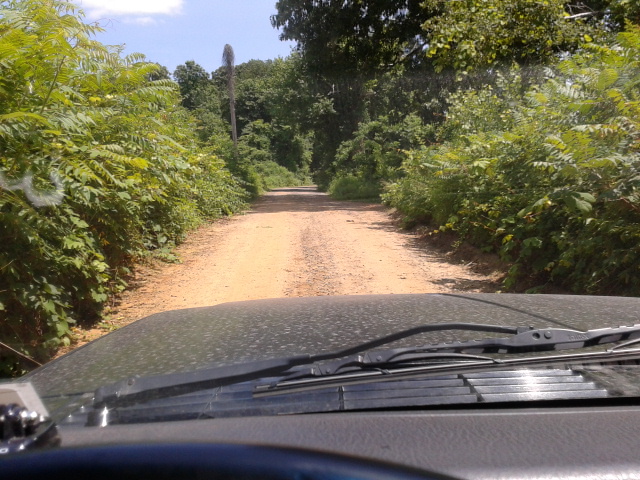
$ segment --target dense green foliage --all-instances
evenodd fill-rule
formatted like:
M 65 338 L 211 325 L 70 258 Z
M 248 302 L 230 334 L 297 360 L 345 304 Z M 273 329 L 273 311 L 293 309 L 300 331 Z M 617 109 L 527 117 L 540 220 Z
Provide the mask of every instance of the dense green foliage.
M 122 287 L 132 261 L 152 250 L 165 248 L 180 240 L 185 231 L 205 219 L 233 212 L 243 207 L 246 195 L 213 152 L 198 145 L 191 132 L 193 119 L 180 107 L 175 83 L 166 79 L 153 80 L 161 71 L 157 65 L 146 63 L 140 54 L 122 58 L 117 48 L 105 47 L 91 38 L 97 27 L 85 24 L 73 5 L 60 1 L 13 0 L 0 2 L 0 169 L 3 183 L 0 196 L 0 338 L 6 347 L 0 348 L 0 375 L 20 368 L 6 346 L 43 360 L 60 342 L 69 342 L 69 326 L 75 321 L 95 319 L 111 291 Z
M 599 35 L 602 30 L 594 27 L 587 12 L 570 14 L 577 7 L 563 0 L 468 0 L 462 1 L 430 0 L 425 3 L 433 15 L 423 26 L 430 38 L 428 56 L 433 58 L 437 71 L 451 66 L 458 71 L 468 71 L 475 68 L 515 62 L 521 65 L 547 63 L 560 53 L 574 50 L 586 39 Z
M 336 176 L 329 185 L 327 192 L 334 198 L 340 200 L 360 200 L 379 201 L 382 190 L 380 183 L 372 179 L 353 175 L 348 175 L 344 176 Z
M 314 131 L 311 168 L 320 187 L 326 188 L 334 175 L 342 175 L 334 163 L 341 144 L 350 140 L 363 122 L 383 116 L 390 117 L 391 124 L 400 122 L 405 115 L 416 114 L 426 123 L 436 123 L 445 117 L 447 95 L 466 85 L 495 81 L 494 72 L 482 68 L 490 65 L 518 63 L 523 65 L 551 61 L 560 54 L 577 48 L 584 38 L 595 38 L 597 33 L 611 27 L 610 14 L 604 15 L 598 11 L 601 1 L 568 2 L 561 0 L 465 0 L 452 2 L 447 0 L 331 0 L 320 2 L 309 0 L 279 0 L 276 5 L 278 12 L 272 18 L 273 25 L 282 28 L 281 38 L 296 41 L 301 65 L 301 74 L 311 95 L 313 108 L 307 108 L 310 127 Z M 395 110 L 396 116 L 390 116 L 379 99 Z
M 277 188 L 296 186 L 306 185 L 310 184 L 310 179 L 303 174 L 293 172 L 273 161 L 264 161 L 254 164 L 253 168 L 258 178 L 260 191 L 266 191 Z
M 453 96 L 447 120 L 441 127 L 442 144 L 409 153 L 404 165 L 406 177 L 392 185 L 385 197 L 388 202 L 402 210 L 410 221 L 433 221 L 443 230 L 454 230 L 479 245 L 498 252 L 513 264 L 506 285 L 524 277 L 534 278 L 538 285 L 551 280 L 577 293 L 617 293 L 638 294 L 640 286 L 640 29 L 634 27 L 617 36 L 617 42 L 610 46 L 586 45 L 584 50 L 547 71 L 546 80 L 523 91 L 517 69 L 506 75 L 498 89 L 491 87 L 463 92 Z
M 320 2 L 312 0 L 279 0 L 276 5 L 277 12 L 272 18 L 272 25 L 282 29 L 281 39 L 297 41 L 298 50 L 304 53 L 310 69 L 319 76 L 341 77 L 354 80 L 358 77 L 388 69 L 393 65 L 411 58 L 412 62 L 423 62 L 421 52 L 427 41 L 423 33 L 422 25 L 430 16 L 430 12 L 422 6 L 424 0 L 365 0 L 351 1 L 331 0 Z

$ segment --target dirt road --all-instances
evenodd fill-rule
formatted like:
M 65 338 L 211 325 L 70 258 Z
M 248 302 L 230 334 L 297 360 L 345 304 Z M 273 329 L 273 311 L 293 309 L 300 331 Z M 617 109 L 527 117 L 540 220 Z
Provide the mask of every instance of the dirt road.
M 336 201 L 309 186 L 272 191 L 259 200 L 248 213 L 201 228 L 177 251 L 181 263 L 142 268 L 137 277 L 138 288 L 124 294 L 109 313 L 113 326 L 120 326 L 153 313 L 171 309 L 205 306 L 232 301 L 281 297 L 302 296 L 432 292 L 491 291 L 497 288 L 492 278 L 475 273 L 464 265 L 452 263 L 441 254 L 430 252 L 418 242 L 415 235 L 397 230 L 383 206 L 365 203 Z

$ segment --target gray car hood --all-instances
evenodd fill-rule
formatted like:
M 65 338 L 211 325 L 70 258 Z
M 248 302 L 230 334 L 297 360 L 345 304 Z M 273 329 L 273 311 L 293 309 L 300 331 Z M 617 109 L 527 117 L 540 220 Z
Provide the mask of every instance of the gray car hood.
M 401 330 L 427 324 L 450 322 L 467 322 L 500 325 L 571 328 L 581 330 L 639 323 L 640 298 L 541 295 L 493 294 L 419 294 L 297 298 L 237 302 L 208 307 L 170 311 L 149 316 L 105 336 L 35 370 L 22 379 L 31 382 L 42 398 L 91 392 L 99 387 L 128 377 L 181 372 L 226 364 L 303 354 L 315 354 L 343 349 Z M 450 331 L 418 336 L 394 343 L 393 347 L 478 338 L 483 334 Z

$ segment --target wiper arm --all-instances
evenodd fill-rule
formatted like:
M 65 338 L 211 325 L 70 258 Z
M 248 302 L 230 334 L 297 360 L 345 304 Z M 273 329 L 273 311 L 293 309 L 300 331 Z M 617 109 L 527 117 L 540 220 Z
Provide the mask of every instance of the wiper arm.
M 368 353 L 369 357 L 374 355 L 381 361 L 388 361 L 399 355 L 415 352 L 427 352 L 488 353 L 528 353 L 542 351 L 553 351 L 582 348 L 612 343 L 640 338 L 640 323 L 632 326 L 624 326 L 583 331 L 554 328 L 536 329 L 532 327 L 519 329 L 518 333 L 506 338 L 492 338 L 459 342 L 458 341 L 429 345 L 417 348 L 407 348 Z
M 285 381 L 296 379 L 314 377 L 322 377 L 366 369 L 379 369 L 414 362 L 437 361 L 442 359 L 439 355 L 445 358 L 449 355 L 460 360 L 463 354 L 479 354 L 496 353 L 501 354 L 526 353 L 584 348 L 640 338 L 640 323 L 632 326 L 625 326 L 584 331 L 554 328 L 538 329 L 531 327 L 520 327 L 511 337 L 482 339 L 461 342 L 457 341 L 413 347 L 371 351 L 328 362 L 314 364 L 297 370 L 281 380 Z M 483 360 L 490 360 L 496 363 L 500 361 L 486 356 Z
M 342 358 L 422 333 L 452 330 L 456 330 L 516 334 L 529 328 L 463 323 L 446 323 L 440 324 L 425 325 L 405 330 L 386 336 L 340 351 L 316 355 L 306 355 L 225 366 L 191 372 L 131 378 L 98 388 L 94 395 L 94 408 L 110 408 L 128 406 L 154 399 L 176 396 L 205 389 L 219 387 L 270 376 L 284 375 L 294 367 L 321 361 Z
M 245 363 L 200 370 L 184 373 L 179 373 L 142 377 L 133 377 L 113 384 L 100 387 L 95 391 L 93 404 L 95 408 L 108 408 L 129 406 L 153 399 L 175 396 L 209 388 L 213 388 L 249 380 L 262 376 L 277 375 L 295 366 L 313 361 L 309 355 L 286 358 Z

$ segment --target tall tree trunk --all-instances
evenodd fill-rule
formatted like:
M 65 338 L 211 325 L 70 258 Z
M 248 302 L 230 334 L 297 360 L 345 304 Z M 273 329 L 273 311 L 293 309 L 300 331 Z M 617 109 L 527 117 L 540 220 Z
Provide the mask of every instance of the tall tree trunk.
M 235 108 L 235 67 L 234 65 L 235 57 L 232 45 L 226 44 L 224 48 L 222 58 L 224 67 L 226 68 L 227 76 L 227 83 L 230 105 L 230 118 L 232 130 L 232 136 L 234 144 L 237 150 L 237 130 Z

